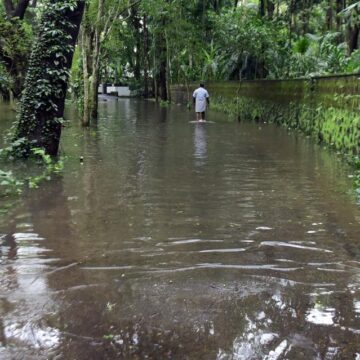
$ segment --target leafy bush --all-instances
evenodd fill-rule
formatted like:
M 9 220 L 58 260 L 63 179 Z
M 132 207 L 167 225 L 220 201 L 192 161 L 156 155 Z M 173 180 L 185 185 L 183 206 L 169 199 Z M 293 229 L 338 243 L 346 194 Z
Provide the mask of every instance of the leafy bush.
M 356 49 L 347 60 L 347 63 L 344 69 L 346 73 L 356 73 L 360 72 L 360 49 Z

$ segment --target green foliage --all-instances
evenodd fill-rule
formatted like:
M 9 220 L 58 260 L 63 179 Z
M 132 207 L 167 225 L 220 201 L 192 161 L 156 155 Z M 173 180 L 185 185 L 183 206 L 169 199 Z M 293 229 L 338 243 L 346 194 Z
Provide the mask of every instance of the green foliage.
M 18 95 L 24 79 L 24 75 L 27 67 L 28 55 L 31 44 L 33 39 L 32 26 L 24 21 L 14 18 L 10 20 L 7 19 L 2 11 L 0 11 L 0 92 L 4 93 L 8 91 L 12 91 Z
M 356 49 L 347 60 L 346 63 L 345 68 L 345 72 L 350 73 L 359 73 L 360 71 L 360 49 Z
M 9 145 L 1 149 L 0 150 L 0 156 L 4 158 L 6 158 L 10 160 L 13 160 L 17 158 L 23 158 L 25 154 L 24 152 L 27 147 L 31 147 L 31 143 L 29 144 L 27 139 L 23 137 L 19 138 L 12 141 L 10 141 Z
M 10 58 L 11 59 L 18 57 L 26 58 L 26 54 L 28 53 L 31 43 L 32 35 L 32 29 L 30 25 L 26 23 L 15 18 L 10 20 L 6 20 L 5 16 L 0 16 L 0 42 L 1 56 Z
M 356 3 L 350 5 L 343 10 L 344 15 L 345 14 L 348 14 L 352 12 L 358 10 L 356 9 L 360 9 L 360 1 L 359 1 L 355 2 Z
M 30 160 L 34 161 L 33 167 L 36 171 L 37 175 L 28 176 L 24 178 L 20 178 L 14 174 L 14 172 L 10 170 L 8 171 L 0 170 L 0 196 L 14 195 L 22 193 L 24 186 L 31 188 L 37 188 L 42 181 L 46 180 L 50 180 L 53 174 L 57 174 L 62 172 L 64 166 L 63 159 L 56 160 L 46 153 L 44 149 L 40 148 L 32 148 Z M 0 154 L 6 161 L 6 155 L 13 149 L 10 148 L 2 149 Z
M 212 80 L 219 79 L 219 62 L 218 62 L 220 59 L 218 55 L 218 49 L 214 47 L 213 42 L 210 47 L 209 51 L 202 49 L 204 61 L 204 63 L 201 76 L 202 79 Z
M 14 175 L 12 171 L 6 171 L 0 170 L 0 197 L 12 194 L 21 194 L 24 183 L 23 181 L 17 179 Z
M 359 69 L 359 56 L 356 50 L 351 56 L 347 42 L 349 27 L 356 24 L 357 2 L 350 1 L 348 9 L 343 11 L 335 6 L 335 2 L 330 6 L 328 1 L 291 2 L 287 0 L 274 1 L 275 11 L 265 10 L 264 16 L 259 16 L 259 1 L 237 2 L 238 6 L 234 9 L 234 1 L 170 0 L 143 0 L 138 4 L 123 14 L 113 24 L 102 46 L 101 75 L 103 82 L 130 84 L 138 95 L 142 95 L 145 69 L 149 70 L 149 83 L 159 75 L 160 61 L 166 56 L 168 83 L 179 83 L 188 84 L 199 79 L 212 80 L 267 78 L 271 79 L 305 77 L 316 75 L 353 72 Z M 89 16 L 95 22 L 97 0 L 91 0 Z M 146 42 L 144 24 L 145 17 L 148 37 L 148 48 L 144 47 Z M 109 9 L 112 5 L 114 0 L 106 0 L 105 4 Z
M 293 52 L 298 54 L 305 55 L 309 49 L 311 44 L 310 45 L 310 41 L 308 37 L 304 37 L 300 38 L 294 43 L 293 48 Z
M 168 101 L 160 100 L 159 104 L 160 106 L 160 107 L 164 108 L 168 108 L 170 106 L 170 102 Z
M 328 74 L 342 73 L 347 72 L 349 68 L 348 65 L 350 59 L 347 55 L 347 46 L 344 42 L 339 43 L 340 34 L 336 32 L 330 32 L 323 36 L 319 36 L 311 34 L 307 34 L 303 37 L 300 37 L 293 45 L 292 51 L 288 55 L 282 65 L 282 71 L 285 76 L 290 78 Z
M 215 16 L 214 21 L 218 30 L 215 34 L 215 43 L 219 50 L 217 55 L 221 59 L 219 63 L 223 64 L 222 69 L 222 75 L 223 79 L 234 79 L 242 77 L 254 77 L 258 76 L 262 77 L 262 74 L 257 74 L 261 67 L 255 64 L 271 64 L 274 52 L 280 52 L 286 41 L 287 33 L 281 30 L 278 23 L 270 22 L 268 20 L 259 18 L 256 11 L 251 8 L 240 7 L 237 11 L 228 11 L 223 13 L 221 17 Z

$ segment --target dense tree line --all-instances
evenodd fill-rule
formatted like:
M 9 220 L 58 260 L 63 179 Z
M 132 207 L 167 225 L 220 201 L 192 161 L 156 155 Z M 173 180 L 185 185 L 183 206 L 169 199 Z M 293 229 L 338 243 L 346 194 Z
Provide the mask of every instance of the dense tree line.
M 359 47 L 360 3 L 355 1 L 335 0 L 307 0 L 303 1 L 285 0 L 235 1 L 204 0 L 142 0 L 125 18 L 121 25 L 117 26 L 111 34 L 106 45 L 107 50 L 104 54 L 102 81 L 121 82 L 127 73 L 132 86 L 147 97 L 149 86 L 154 94 L 167 101 L 169 94 L 167 87 L 170 83 L 186 82 L 199 79 L 228 79 L 233 80 L 245 78 L 287 78 L 306 76 L 313 74 L 347 73 L 359 71 L 360 58 Z M 123 46 L 121 50 L 115 48 L 120 42 Z M 119 67 L 120 63 L 121 71 L 110 71 Z
M 360 68 L 359 34 L 360 26 L 360 2 L 351 0 L 140 0 L 90 0 L 85 2 L 72 0 L 47 0 L 43 1 L 15 0 L 3 0 L 0 12 L 0 91 L 5 98 L 18 98 L 24 86 L 25 71 L 28 65 L 31 44 L 36 38 L 28 73 L 27 85 L 51 83 L 59 87 L 43 87 L 36 92 L 44 97 L 38 96 L 33 104 L 34 109 L 29 108 L 29 101 L 23 101 L 17 138 L 27 136 L 32 141 L 39 138 L 39 129 L 30 136 L 31 128 L 23 132 L 27 115 L 44 122 L 44 110 L 49 111 L 45 117 L 57 119 L 57 125 L 48 127 L 59 129 L 71 61 L 74 54 L 71 71 L 70 89 L 72 96 L 80 105 L 83 125 L 87 126 L 97 119 L 97 90 L 100 83 L 129 84 L 134 92 L 143 97 L 153 96 L 162 101 L 168 101 L 170 96 L 169 87 L 172 83 L 188 83 L 201 79 L 235 80 L 261 78 L 289 78 L 325 74 L 358 72 Z M 68 47 L 62 57 L 56 51 L 43 60 L 52 71 L 45 73 L 33 69 L 39 40 L 51 30 L 54 49 L 64 33 L 60 24 L 49 27 L 49 13 L 58 11 L 63 15 L 76 10 L 77 18 L 69 16 Z M 34 91 L 24 90 L 23 100 L 30 94 L 34 95 Z M 60 25 L 60 31 L 58 40 L 56 28 Z M 53 146 L 51 152 L 57 152 L 57 146 Z

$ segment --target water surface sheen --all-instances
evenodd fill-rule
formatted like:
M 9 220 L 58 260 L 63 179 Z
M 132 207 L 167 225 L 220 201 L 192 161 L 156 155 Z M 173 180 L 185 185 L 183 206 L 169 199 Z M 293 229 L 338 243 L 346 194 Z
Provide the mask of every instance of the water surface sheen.
M 152 102 L 125 100 L 101 102 L 98 127 L 82 130 L 74 119 L 64 130 L 61 151 L 67 157 L 64 175 L 43 184 L 39 189 L 29 190 L 0 217 L 0 359 L 268 359 L 360 359 L 360 212 L 347 190 L 350 186 L 347 168 L 341 165 L 337 157 L 302 136 L 287 133 L 284 129 L 265 124 L 225 123 L 222 114 L 209 113 L 213 124 L 198 125 L 189 123 L 195 115 L 180 106 L 161 108 Z

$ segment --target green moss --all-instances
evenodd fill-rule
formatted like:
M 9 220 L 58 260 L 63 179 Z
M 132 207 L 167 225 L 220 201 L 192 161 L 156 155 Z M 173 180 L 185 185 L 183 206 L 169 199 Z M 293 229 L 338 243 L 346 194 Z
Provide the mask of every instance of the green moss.
M 322 96 L 318 96 L 315 87 L 308 86 L 306 90 L 298 101 L 286 101 L 289 97 L 284 94 L 280 102 L 268 99 L 261 99 L 258 91 L 254 97 L 234 95 L 230 97 L 228 90 L 222 94 L 220 88 L 216 88 L 215 95 L 212 91 L 212 108 L 227 114 L 229 120 L 264 121 L 277 124 L 290 129 L 298 130 L 320 142 L 331 146 L 337 151 L 342 153 L 344 157 L 354 168 L 354 184 L 360 204 L 360 117 L 359 113 L 360 105 L 359 96 L 345 93 Z M 290 89 L 290 83 L 285 82 L 283 86 Z M 254 87 L 258 89 L 258 82 Z M 253 88 L 251 93 L 255 93 Z
M 287 105 L 269 101 L 250 98 L 240 97 L 234 100 L 219 97 L 212 100 L 212 108 L 228 114 L 230 120 L 236 119 L 240 120 L 263 121 L 274 123 L 290 128 L 300 130 L 306 135 L 310 135 L 322 142 L 326 143 L 333 146 L 338 150 L 346 154 L 359 154 L 360 150 L 360 118 L 358 113 L 350 109 L 342 108 L 328 107 L 320 103 L 312 104 L 291 102 Z

